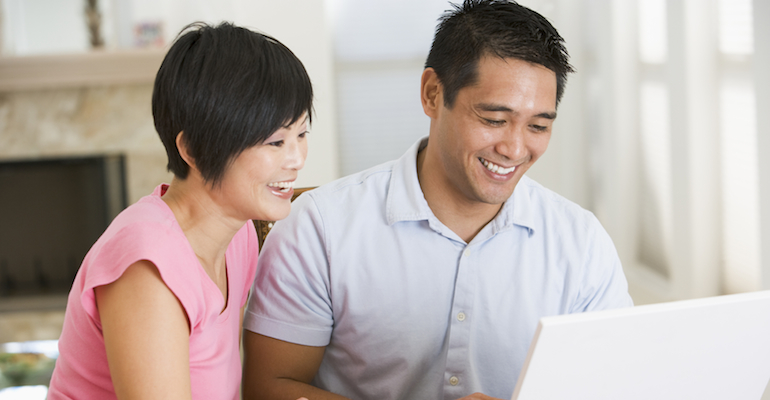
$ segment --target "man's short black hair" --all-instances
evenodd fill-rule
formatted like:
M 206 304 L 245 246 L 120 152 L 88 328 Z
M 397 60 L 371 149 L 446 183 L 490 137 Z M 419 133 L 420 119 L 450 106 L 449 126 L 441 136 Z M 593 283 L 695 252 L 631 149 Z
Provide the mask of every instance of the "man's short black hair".
M 206 183 L 217 184 L 232 161 L 243 151 L 266 140 L 270 135 L 282 127 L 289 126 L 306 114 L 311 117 L 313 96 L 311 82 L 303 65 L 288 48 L 272 37 L 227 23 L 213 26 L 198 22 L 184 28 L 166 55 L 156 76 L 152 100 L 152 108 L 156 129 L 166 149 L 168 157 L 168 169 L 181 179 L 187 178 L 189 167 L 180 156 L 175 142 L 178 134 L 184 132 L 182 139 Z
M 462 5 L 453 4 L 454 10 L 448 11 L 441 17 L 425 67 L 434 69 L 444 89 L 444 101 L 447 107 L 451 108 L 460 89 L 476 83 L 478 61 L 487 54 L 504 58 L 513 58 L 541 65 L 553 71 L 557 79 L 557 105 L 563 95 L 567 74 L 573 71 L 563 39 L 552 25 L 541 15 L 512 1 L 500 0 L 465 0 Z

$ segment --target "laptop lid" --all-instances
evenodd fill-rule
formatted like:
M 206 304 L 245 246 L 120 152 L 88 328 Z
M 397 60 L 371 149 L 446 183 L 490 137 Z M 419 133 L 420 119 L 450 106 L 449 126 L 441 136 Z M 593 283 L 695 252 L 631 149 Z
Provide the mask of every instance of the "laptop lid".
M 763 291 L 632 307 L 620 309 L 547 317 L 541 319 L 511 400 L 575 399 L 650 400 L 681 399 L 760 400 L 770 379 L 770 291 Z

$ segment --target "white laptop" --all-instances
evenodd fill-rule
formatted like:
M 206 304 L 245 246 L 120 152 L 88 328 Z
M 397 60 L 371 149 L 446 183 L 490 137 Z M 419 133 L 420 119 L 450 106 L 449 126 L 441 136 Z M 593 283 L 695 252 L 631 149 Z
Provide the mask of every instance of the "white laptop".
M 511 400 L 589 399 L 594 400 L 665 400 L 669 399 L 726 400 L 751 400 L 770 399 L 770 391 L 764 395 L 770 379 L 770 290 L 586 313 L 546 317 L 541 319 Z

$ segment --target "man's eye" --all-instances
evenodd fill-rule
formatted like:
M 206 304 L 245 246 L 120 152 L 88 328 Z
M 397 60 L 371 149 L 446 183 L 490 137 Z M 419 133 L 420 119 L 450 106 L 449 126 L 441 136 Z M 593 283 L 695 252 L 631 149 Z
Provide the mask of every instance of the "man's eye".
M 500 120 L 484 119 L 484 121 L 488 124 L 492 126 L 500 126 L 504 124 L 505 122 L 504 120 Z
M 531 125 L 532 129 L 538 132 L 543 132 L 547 130 L 547 127 L 545 126 L 535 125 Z

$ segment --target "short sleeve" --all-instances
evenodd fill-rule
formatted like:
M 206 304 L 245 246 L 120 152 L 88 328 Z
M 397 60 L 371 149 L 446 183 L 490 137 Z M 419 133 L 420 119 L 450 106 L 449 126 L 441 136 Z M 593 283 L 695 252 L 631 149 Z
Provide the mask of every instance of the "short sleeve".
M 186 312 L 191 324 L 195 325 L 205 307 L 198 293 L 202 290 L 200 276 L 196 273 L 189 273 L 189 265 L 196 265 L 197 261 L 184 235 L 175 231 L 174 227 L 165 223 L 144 221 L 110 227 L 86 256 L 84 262 L 85 270 L 81 272 L 86 274 L 81 291 L 81 303 L 91 319 L 100 326 L 93 289 L 113 282 L 120 278 L 128 267 L 141 260 L 148 260 L 156 266 L 165 284 L 179 300 Z
M 308 346 L 324 346 L 329 343 L 333 322 L 332 306 L 330 298 L 329 265 L 325 243 L 323 218 L 316 205 L 312 191 L 296 199 L 289 217 L 276 223 L 264 243 L 244 320 L 244 328 L 254 332 L 281 340 Z

